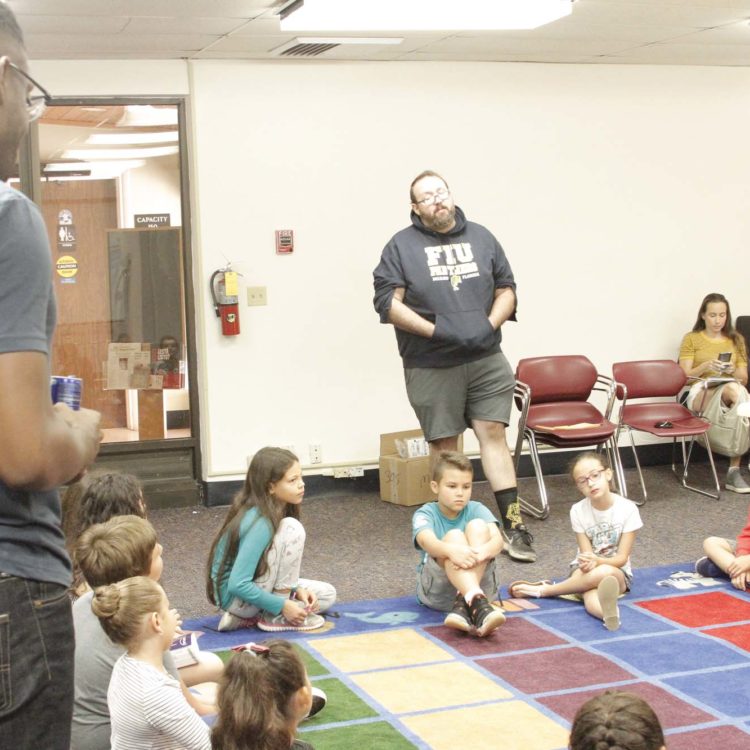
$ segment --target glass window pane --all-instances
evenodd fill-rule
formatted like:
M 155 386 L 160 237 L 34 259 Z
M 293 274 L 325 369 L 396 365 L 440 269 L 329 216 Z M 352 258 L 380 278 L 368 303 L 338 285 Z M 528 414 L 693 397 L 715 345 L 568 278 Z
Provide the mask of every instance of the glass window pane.
M 42 183 L 41 204 L 53 255 L 53 273 L 58 305 L 58 324 L 51 366 L 54 375 L 74 375 L 83 379 L 83 405 L 102 411 L 105 442 L 191 437 L 188 387 L 180 174 L 178 116 L 177 105 L 110 106 L 99 104 L 51 106 L 39 123 L 39 152 Z

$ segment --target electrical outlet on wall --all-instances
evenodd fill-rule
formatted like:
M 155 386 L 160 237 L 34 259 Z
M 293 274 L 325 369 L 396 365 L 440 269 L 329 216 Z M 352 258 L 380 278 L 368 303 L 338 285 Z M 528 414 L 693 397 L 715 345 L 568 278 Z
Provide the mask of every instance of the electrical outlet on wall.
M 247 287 L 247 302 L 248 306 L 262 306 L 267 305 L 267 288 L 263 286 L 264 287 Z
M 310 464 L 318 464 L 322 463 L 322 446 L 319 444 L 309 444 L 309 454 Z

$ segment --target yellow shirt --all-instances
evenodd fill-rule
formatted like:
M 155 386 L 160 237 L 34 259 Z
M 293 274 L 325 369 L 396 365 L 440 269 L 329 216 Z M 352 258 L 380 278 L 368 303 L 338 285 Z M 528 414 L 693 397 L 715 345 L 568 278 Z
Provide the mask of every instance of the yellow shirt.
M 731 352 L 731 361 L 735 367 L 746 367 L 748 362 L 744 345 L 738 350 L 733 341 L 727 337 L 715 338 L 710 338 L 702 331 L 694 331 L 686 334 L 682 341 L 679 354 L 679 361 L 692 360 L 694 367 L 702 364 L 707 361 L 718 359 L 720 353 Z M 718 377 L 723 375 L 722 371 L 708 370 L 701 378 Z

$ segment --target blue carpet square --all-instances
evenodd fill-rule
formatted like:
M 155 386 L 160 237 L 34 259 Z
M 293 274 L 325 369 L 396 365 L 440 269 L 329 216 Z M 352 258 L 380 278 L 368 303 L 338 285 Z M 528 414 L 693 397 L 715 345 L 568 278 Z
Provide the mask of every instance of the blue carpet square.
M 666 678 L 662 682 L 680 691 L 691 698 L 698 701 L 720 712 L 733 717 L 744 717 L 750 715 L 750 692 L 746 689 L 750 682 L 750 666 L 733 669 L 721 670 L 720 676 L 714 672 Z
M 556 611 L 537 616 L 537 621 L 570 638 L 584 643 L 614 637 L 651 634 L 676 630 L 675 626 L 660 619 L 651 616 L 640 609 L 624 606 L 621 600 L 620 609 L 622 626 L 615 634 L 610 634 L 604 627 L 601 621 L 588 615 L 585 611 L 582 603 L 572 603 L 573 607 L 564 611 Z
M 712 639 L 689 633 L 676 633 L 662 636 L 621 640 L 595 645 L 598 650 L 619 659 L 624 663 L 647 675 L 694 671 L 745 663 L 748 657 Z

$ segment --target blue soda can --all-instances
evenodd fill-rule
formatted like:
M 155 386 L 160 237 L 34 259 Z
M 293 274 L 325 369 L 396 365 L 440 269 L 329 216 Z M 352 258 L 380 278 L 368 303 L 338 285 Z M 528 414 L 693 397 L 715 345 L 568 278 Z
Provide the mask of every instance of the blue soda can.
M 51 395 L 53 403 L 63 402 L 69 406 L 72 410 L 79 410 L 81 405 L 82 385 L 82 379 L 72 376 L 51 376 Z

